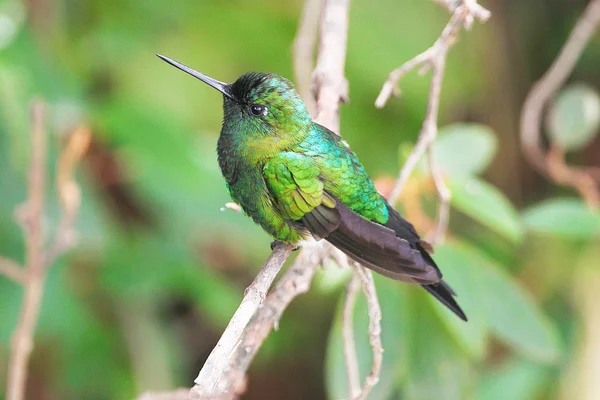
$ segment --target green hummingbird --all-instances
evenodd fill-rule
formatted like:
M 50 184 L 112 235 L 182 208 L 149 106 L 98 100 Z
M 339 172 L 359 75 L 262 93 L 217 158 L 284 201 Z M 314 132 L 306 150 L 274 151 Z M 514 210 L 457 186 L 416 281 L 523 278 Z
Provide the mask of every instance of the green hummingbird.
M 419 284 L 460 318 L 466 321 L 466 316 L 454 299 L 455 293 L 447 283 L 442 280 L 442 274 L 429 253 L 431 246 L 421 239 L 411 223 L 407 221 L 377 192 L 372 181 L 348 144 L 332 131 L 313 121 L 304 104 L 290 81 L 276 74 L 251 72 L 243 74 L 231 85 L 209 77 L 165 56 L 158 55 L 162 60 L 195 77 L 222 93 L 224 118 L 217 146 L 218 161 L 230 195 L 243 211 L 276 240 L 289 244 L 297 244 L 311 236 L 317 240 L 326 240 L 356 261 L 382 275 L 400 281 Z

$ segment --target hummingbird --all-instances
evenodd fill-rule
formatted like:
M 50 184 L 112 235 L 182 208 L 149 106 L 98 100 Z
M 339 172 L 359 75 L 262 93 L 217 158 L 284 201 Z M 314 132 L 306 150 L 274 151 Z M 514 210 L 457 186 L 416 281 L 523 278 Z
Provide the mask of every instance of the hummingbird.
M 250 72 L 243 74 L 233 83 L 229 84 L 216 80 L 165 56 L 157 55 L 162 60 L 202 81 L 222 93 L 224 118 L 217 146 L 218 162 L 231 197 L 241 208 L 245 215 L 250 217 L 277 241 L 295 245 L 312 236 L 316 240 L 325 240 L 362 265 L 386 277 L 407 283 L 418 284 L 463 320 L 467 322 L 467 317 L 455 300 L 456 294 L 442 278 L 442 274 L 431 256 L 432 246 L 421 238 L 411 223 L 404 219 L 378 192 L 356 155 L 342 138 L 318 123 L 314 122 L 292 83 L 287 79 L 274 73 Z

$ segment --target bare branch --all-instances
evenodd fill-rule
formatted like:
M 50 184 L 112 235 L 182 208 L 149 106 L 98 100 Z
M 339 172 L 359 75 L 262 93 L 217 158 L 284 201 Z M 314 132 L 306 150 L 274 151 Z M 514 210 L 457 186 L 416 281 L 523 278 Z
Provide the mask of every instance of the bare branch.
M 183 389 L 178 389 L 173 391 L 165 392 L 150 392 L 144 393 L 137 398 L 137 400 L 189 400 L 189 389 L 185 388 L 181 388 Z
M 52 246 L 49 248 L 45 263 L 46 267 L 52 265 L 56 259 L 68 249 L 74 245 L 76 240 L 75 224 L 81 201 L 81 197 L 80 190 L 75 180 L 75 169 L 87 151 L 91 142 L 91 132 L 88 127 L 82 126 L 74 131 L 70 136 L 64 149 L 60 156 L 58 164 L 57 189 L 60 200 L 62 213 L 54 239 Z
M 319 50 L 314 77 L 317 90 L 317 113 L 316 122 L 339 134 L 339 115 L 340 101 L 348 102 L 348 84 L 344 74 L 345 66 L 349 4 L 349 0 L 324 0 L 320 26 L 320 33 Z
M 15 261 L 0 255 L 0 274 L 13 281 L 22 285 L 25 281 L 25 272 L 23 268 Z
M 441 170 L 437 164 L 435 156 L 433 143 L 428 146 L 428 157 L 430 170 L 440 199 L 440 203 L 438 213 L 438 220 L 435 227 L 427 239 L 434 247 L 444 242 L 449 220 L 450 205 L 452 194 L 450 190 L 445 183 Z
M 236 387 L 243 387 L 244 375 L 254 357 L 268 336 L 272 329 L 276 328 L 283 313 L 293 299 L 309 290 L 311 281 L 318 267 L 327 256 L 329 246 L 325 243 L 316 243 L 312 242 L 303 248 L 294 263 L 267 297 L 263 305 L 250 322 L 230 363 L 230 367 L 224 376 L 220 385 L 218 393 L 236 392 Z
M 437 226 L 432 234 L 433 242 L 438 243 L 443 241 L 448 224 L 451 194 L 444 182 L 443 175 L 434 159 L 433 146 L 438 130 L 439 104 L 447 53 L 456 41 L 459 32 L 464 28 L 468 28 L 475 17 L 484 23 L 491 14 L 473 0 L 441 0 L 435 1 L 446 6 L 453 14 L 450 20 L 435 43 L 428 49 L 402 65 L 390 73 L 375 103 L 376 107 L 382 108 L 393 94 L 399 96 L 398 82 L 407 73 L 421 66 L 421 71 L 428 68 L 432 69 L 432 75 L 426 112 L 417 143 L 400 171 L 389 199 L 391 205 L 396 203 L 405 185 L 417 164 L 424 154 L 429 151 L 431 172 L 440 200 Z
M 46 139 L 44 111 L 44 104 L 40 101 L 34 101 L 31 108 L 32 142 L 32 156 L 30 164 L 28 198 L 27 202 L 20 210 L 18 214 L 25 234 L 26 250 L 26 277 L 24 287 L 24 297 L 19 316 L 18 324 L 13 334 L 8 376 L 7 395 L 7 400 L 22 400 L 24 396 L 28 365 L 33 346 L 33 338 L 43 294 L 43 285 L 45 278 L 43 254 L 43 237 L 42 224 L 45 187 L 46 161 Z
M 356 271 L 347 286 L 346 295 L 344 302 L 342 324 L 343 350 L 346 368 L 346 373 L 348 381 L 348 395 L 350 399 L 354 399 L 361 395 L 360 379 L 359 372 L 358 362 L 354 337 L 353 320 L 353 314 L 360 284 L 360 278 Z
M 544 175 L 549 177 L 557 183 L 565 185 L 574 186 L 591 206 L 599 206 L 596 200 L 599 188 L 595 188 L 596 195 L 591 198 L 581 188 L 581 183 L 590 180 L 585 176 L 595 177 L 596 171 L 575 167 L 559 168 L 566 176 L 553 173 L 558 169 L 549 164 L 555 159 L 547 157 L 541 145 L 541 124 L 542 114 L 545 106 L 551 98 L 564 84 L 589 41 L 596 31 L 600 22 L 600 0 L 591 0 L 587 7 L 577 22 L 560 53 L 549 69 L 533 87 L 525 100 L 521 114 L 521 138 L 524 154 L 531 165 Z
M 481 22 L 485 22 L 490 18 L 491 14 L 487 9 L 478 4 L 476 0 L 431 0 L 436 3 L 440 4 L 451 12 L 454 12 L 461 4 L 465 4 L 466 7 L 468 7 L 470 16 L 466 17 L 464 28 L 469 30 L 473 23 L 475 18 Z
M 316 108 L 316 102 L 312 90 L 311 79 L 314 68 L 314 54 L 317 38 L 317 34 L 321 1 L 319 0 L 306 0 L 303 9 L 297 33 L 293 45 L 293 59 L 294 73 L 296 84 L 298 91 L 310 114 L 315 116 Z
M 85 152 L 90 140 L 90 133 L 86 130 L 78 130 L 71 137 L 59 161 L 57 182 L 61 203 L 62 216 L 52 246 L 49 250 L 44 249 L 42 224 L 46 176 L 46 161 L 47 153 L 44 104 L 38 100 L 33 102 L 31 109 L 32 141 L 32 155 L 30 163 L 28 198 L 26 204 L 17 208 L 17 217 L 23 228 L 26 246 L 26 269 L 19 268 L 15 263 L 0 257 L 0 268 L 5 273 L 14 273 L 13 279 L 22 284 L 24 291 L 23 301 L 17 326 L 13 334 L 7 386 L 7 400 L 22 400 L 25 395 L 27 369 L 33 346 L 33 339 L 41 305 L 48 266 L 73 243 L 75 218 L 79 209 L 80 199 L 79 189 L 74 179 L 74 168 Z
M 370 342 L 373 352 L 373 358 L 371 370 L 369 374 L 366 378 L 360 395 L 354 398 L 354 400 L 365 400 L 372 388 L 378 383 L 383 360 L 383 349 L 381 339 L 381 323 L 382 314 L 376 291 L 372 273 L 371 271 L 357 264 L 355 270 L 355 274 L 359 277 L 363 291 L 367 300 L 367 304 L 369 319 L 369 330 Z
M 293 246 L 278 242 L 256 278 L 246 290 L 242 301 L 223 334 L 208 358 L 195 381 L 196 384 L 192 390 L 196 394 L 203 396 L 219 393 L 217 389 L 222 376 L 226 370 L 233 353 L 240 342 L 240 338 L 249 321 L 259 308 L 277 274 L 293 250 Z

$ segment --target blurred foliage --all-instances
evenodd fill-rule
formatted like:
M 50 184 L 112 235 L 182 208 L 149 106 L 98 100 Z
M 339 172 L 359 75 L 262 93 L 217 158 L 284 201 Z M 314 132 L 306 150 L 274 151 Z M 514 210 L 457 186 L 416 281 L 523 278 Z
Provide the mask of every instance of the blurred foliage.
M 56 159 L 65 137 L 79 124 L 89 125 L 94 133 L 94 143 L 79 173 L 83 194 L 78 246 L 53 267 L 47 285 L 33 356 L 29 389 L 30 399 L 131 399 L 144 390 L 160 390 L 189 385 L 237 306 L 245 288 L 269 253 L 269 238 L 247 218 L 230 211 L 218 211 L 229 200 L 216 161 L 215 149 L 222 113 L 219 95 L 156 59 L 154 53 L 166 54 L 221 80 L 230 82 L 247 70 L 265 70 L 291 77 L 290 50 L 302 2 L 140 1 L 0 0 L 0 253 L 23 262 L 23 239 L 12 212 L 24 199 L 29 158 L 28 105 L 33 96 L 43 97 L 49 105 L 51 144 L 49 175 L 54 176 Z M 453 193 L 449 238 L 434 256 L 471 320 L 463 324 L 418 288 L 375 277 L 383 312 L 384 371 L 370 399 L 559 399 L 563 389 L 583 380 L 580 355 L 595 347 L 584 328 L 589 313 L 572 295 L 589 289 L 573 276 L 598 266 L 600 216 L 572 193 L 555 187 L 529 170 L 518 151 L 517 118 L 524 95 L 554 57 L 586 2 L 561 0 L 540 6 L 539 1 L 482 2 L 494 12 L 491 21 L 464 34 L 449 56 L 442 97 L 440 134 L 435 150 Z M 425 110 L 428 80 L 413 73 L 402 81 L 403 97 L 378 110 L 372 104 L 388 71 L 431 45 L 449 17 L 443 9 L 425 0 L 367 2 L 352 1 L 347 63 L 352 102 L 343 108 L 341 132 L 374 178 L 393 179 L 416 137 Z M 297 300 L 285 314 L 278 332 L 272 333 L 251 370 L 246 398 L 339 399 L 347 396 L 340 335 L 341 297 L 349 273 L 331 265 L 319 273 L 311 292 Z M 576 164 L 599 166 L 598 103 L 600 40 L 595 40 L 579 63 L 573 80 L 587 82 L 567 87 L 554 101 L 547 123 L 550 139 L 565 147 Z M 437 208 L 434 188 L 423 162 L 409 183 L 399 206 L 423 234 L 430 227 Z M 22 290 L 0 276 L 0 393 L 4 393 L 4 373 Z M 361 376 L 371 367 L 364 300 L 360 298 L 354 314 Z M 49 185 L 46 228 L 55 229 L 58 211 L 55 189 Z

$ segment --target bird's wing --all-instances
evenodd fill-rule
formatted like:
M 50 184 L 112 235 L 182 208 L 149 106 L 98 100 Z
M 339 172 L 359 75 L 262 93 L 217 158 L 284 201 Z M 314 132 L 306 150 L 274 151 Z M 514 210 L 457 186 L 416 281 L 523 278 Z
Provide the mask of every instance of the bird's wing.
M 343 202 L 324 190 L 319 169 L 312 158 L 295 153 L 281 153 L 278 157 L 269 161 L 264 167 L 263 175 L 275 205 L 284 218 L 300 223 L 318 240 L 324 238 L 355 260 L 381 274 L 394 279 L 412 283 L 429 284 L 438 282 L 441 277 L 438 269 L 423 259 L 421 252 L 406 239 L 398 236 L 393 229 L 367 219 L 349 209 Z
M 264 166 L 263 173 L 264 179 L 276 207 L 283 218 L 291 221 L 300 222 L 309 214 L 313 213 L 319 222 L 314 225 L 314 229 L 306 228 L 318 239 L 326 236 L 332 231 L 336 229 L 339 223 L 339 215 L 333 211 L 335 207 L 335 201 L 323 191 L 324 185 L 320 178 L 320 170 L 312 158 L 291 152 L 285 152 L 271 160 Z M 325 206 L 322 213 L 315 211 L 321 205 Z

